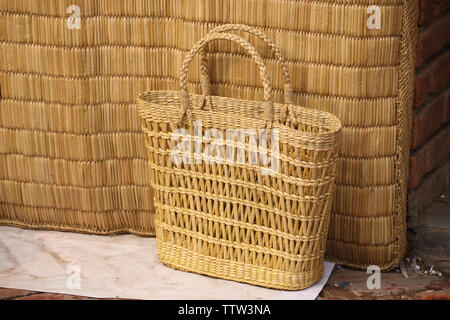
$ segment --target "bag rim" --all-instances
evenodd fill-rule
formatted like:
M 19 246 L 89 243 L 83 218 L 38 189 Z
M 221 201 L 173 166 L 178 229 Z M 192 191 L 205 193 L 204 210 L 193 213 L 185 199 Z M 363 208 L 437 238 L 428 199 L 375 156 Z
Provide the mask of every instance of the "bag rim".
M 323 122 L 323 126 L 327 128 L 328 132 L 314 133 L 307 132 L 292 128 L 281 122 L 274 123 L 274 128 L 284 127 L 307 137 L 318 137 L 325 138 L 338 135 L 342 129 L 342 125 L 339 119 L 334 115 L 323 110 L 313 109 L 301 106 L 282 103 L 274 103 L 274 108 L 279 112 L 275 112 L 275 118 L 279 120 L 282 109 L 288 107 L 292 108 L 296 112 L 300 114 L 309 114 L 318 118 L 322 118 L 328 122 Z M 136 101 L 141 119 L 146 120 L 148 112 L 145 109 L 151 110 L 151 105 L 161 105 L 151 100 L 151 96 L 158 96 L 163 97 L 164 95 L 180 99 L 180 91 L 172 90 L 154 90 L 140 93 Z M 253 104 L 261 106 L 261 114 L 263 114 L 264 107 L 264 102 L 260 101 L 249 100 L 211 95 L 210 98 L 217 101 L 226 101 L 230 103 Z M 230 116 L 223 112 L 212 110 L 204 110 L 197 108 L 193 110 L 193 114 L 201 114 L 198 112 L 211 113 L 221 115 L 225 117 Z M 196 100 L 198 101 L 205 96 L 200 94 L 190 93 L 191 100 Z M 239 118 L 247 118 L 244 120 L 252 120 L 257 122 L 261 121 L 265 123 L 267 122 L 263 119 L 257 119 L 246 116 L 239 115 Z M 316 125 L 313 122 L 305 124 Z M 180 104 L 178 109 L 182 109 L 181 104 Z M 170 112 L 174 112 L 173 108 Z

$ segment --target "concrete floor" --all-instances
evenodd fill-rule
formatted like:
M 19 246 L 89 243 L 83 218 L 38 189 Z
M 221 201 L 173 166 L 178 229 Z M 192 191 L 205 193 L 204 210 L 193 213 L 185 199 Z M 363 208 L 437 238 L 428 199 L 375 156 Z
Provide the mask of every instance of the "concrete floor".
M 405 300 L 428 299 L 450 299 L 450 189 L 430 205 L 420 218 L 413 221 L 408 221 L 408 252 L 403 262 L 405 272 L 408 278 L 403 275 L 400 268 L 380 275 L 380 289 L 369 289 L 367 285 L 369 274 L 364 271 L 348 269 L 337 265 L 329 280 L 319 296 L 318 300 L 374 300 L 387 299 L 391 300 L 398 299 Z M 27 300 L 89 300 L 94 298 L 5 288 L 0 288 L 0 299 Z

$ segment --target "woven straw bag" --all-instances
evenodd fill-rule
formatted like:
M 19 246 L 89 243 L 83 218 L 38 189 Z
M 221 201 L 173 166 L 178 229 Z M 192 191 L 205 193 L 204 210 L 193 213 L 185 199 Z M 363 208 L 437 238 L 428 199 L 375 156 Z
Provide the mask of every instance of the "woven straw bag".
M 138 108 L 146 138 L 156 214 L 155 219 L 158 255 L 162 262 L 176 269 L 273 288 L 295 290 L 309 287 L 323 276 L 323 263 L 334 184 L 338 136 L 341 126 L 338 118 L 328 113 L 287 104 L 273 103 L 270 82 L 262 58 L 247 41 L 234 34 L 212 32 L 197 43 L 186 56 L 181 68 L 180 91 L 152 91 L 141 94 L 137 101 Z M 242 46 L 258 65 L 264 88 L 264 102 L 260 102 L 187 93 L 187 75 L 189 64 L 197 53 L 202 52 L 208 43 L 219 39 L 232 41 Z M 249 137 L 236 142 L 227 135 L 231 130 L 258 131 L 254 141 Z M 196 153 L 190 151 L 207 150 L 208 146 L 202 141 L 212 130 L 216 130 L 214 143 L 219 147 L 211 152 Z M 180 158 L 173 157 L 179 142 L 173 135 L 185 130 L 179 137 L 188 144 Z M 270 156 L 271 169 L 258 156 L 255 164 L 250 161 L 253 152 L 264 152 Z M 245 161 L 238 161 L 233 157 L 240 153 Z M 255 139 L 261 146 L 255 149 Z M 218 132 L 227 140 L 220 139 Z M 220 158 L 225 152 L 227 159 Z

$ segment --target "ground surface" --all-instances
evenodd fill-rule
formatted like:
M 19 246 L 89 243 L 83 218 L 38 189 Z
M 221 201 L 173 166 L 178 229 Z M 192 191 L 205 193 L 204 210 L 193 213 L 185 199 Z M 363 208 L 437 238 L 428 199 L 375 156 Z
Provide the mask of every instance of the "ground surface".
M 322 291 L 318 299 L 450 299 L 450 286 L 449 282 L 450 270 L 450 189 L 447 192 L 433 202 L 421 216 L 413 221 L 408 221 L 408 251 L 405 258 L 402 262 L 408 278 L 401 273 L 399 268 L 391 272 L 381 273 L 381 288 L 372 290 L 367 288 L 367 280 L 370 275 L 363 271 L 352 270 L 338 267 L 332 274 L 327 284 Z
M 450 190 L 434 202 L 420 218 L 408 223 L 409 227 L 408 237 L 409 245 L 408 252 L 403 262 L 403 273 L 399 268 L 391 272 L 381 273 L 380 280 L 380 289 L 369 289 L 367 285 L 369 274 L 364 271 L 348 269 L 337 265 L 329 280 L 319 296 L 319 300 L 380 299 L 400 299 L 404 300 L 421 299 L 450 299 Z M 94 298 L 5 288 L 0 288 L 0 299 L 27 300 L 90 300 Z M 407 279 L 403 274 L 408 275 Z

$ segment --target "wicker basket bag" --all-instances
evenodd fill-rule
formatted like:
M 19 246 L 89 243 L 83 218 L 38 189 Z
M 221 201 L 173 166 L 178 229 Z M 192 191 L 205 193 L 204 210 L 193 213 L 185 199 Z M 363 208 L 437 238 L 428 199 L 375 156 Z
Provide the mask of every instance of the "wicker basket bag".
M 341 125 L 336 117 L 328 113 L 292 105 L 273 103 L 270 82 L 262 58 L 250 44 L 239 36 L 227 33 L 212 32 L 197 43 L 186 56 L 181 68 L 180 91 L 152 91 L 141 94 L 137 101 L 138 108 L 146 138 L 156 214 L 155 221 L 159 260 L 173 268 L 273 288 L 295 290 L 310 286 L 319 280 L 323 273 L 323 263 L 334 184 L 338 137 Z M 187 93 L 187 69 L 195 55 L 203 51 L 208 43 L 219 39 L 232 41 L 242 46 L 258 65 L 264 88 L 264 102 L 260 102 Z

